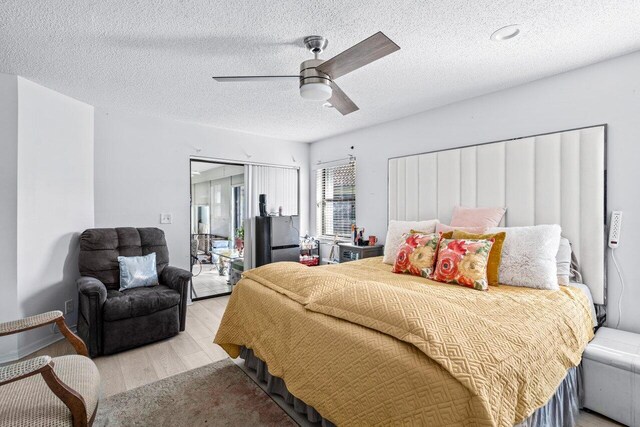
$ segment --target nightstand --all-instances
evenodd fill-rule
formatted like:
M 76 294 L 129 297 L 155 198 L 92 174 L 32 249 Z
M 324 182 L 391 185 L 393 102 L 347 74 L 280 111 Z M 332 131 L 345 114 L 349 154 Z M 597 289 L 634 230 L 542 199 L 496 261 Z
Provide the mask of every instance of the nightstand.
M 338 243 L 339 247 L 339 261 L 340 263 L 352 261 L 371 257 L 382 256 L 384 245 L 364 246 L 357 246 L 352 244 L 346 243 Z

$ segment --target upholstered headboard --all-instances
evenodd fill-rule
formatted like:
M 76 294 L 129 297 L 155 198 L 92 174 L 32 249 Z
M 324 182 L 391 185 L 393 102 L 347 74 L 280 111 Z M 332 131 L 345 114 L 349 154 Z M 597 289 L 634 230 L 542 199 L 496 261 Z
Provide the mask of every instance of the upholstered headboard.
M 561 224 L 563 235 L 569 239 L 580 264 L 584 281 L 589 286 L 596 304 L 605 304 L 605 196 L 606 174 L 606 125 L 590 127 L 471 146 L 389 159 L 388 166 L 388 219 L 411 220 L 438 218 L 441 222 L 448 223 L 454 206 L 506 207 L 507 211 L 502 223 L 506 226 L 522 226 L 542 224 Z

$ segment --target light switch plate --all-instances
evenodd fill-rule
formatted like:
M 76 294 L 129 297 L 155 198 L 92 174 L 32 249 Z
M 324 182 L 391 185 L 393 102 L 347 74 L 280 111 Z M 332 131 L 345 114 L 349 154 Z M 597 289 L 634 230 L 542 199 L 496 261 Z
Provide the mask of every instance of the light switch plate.
M 160 223 L 163 224 L 171 224 L 172 222 L 172 214 L 170 213 L 161 213 L 160 216 Z

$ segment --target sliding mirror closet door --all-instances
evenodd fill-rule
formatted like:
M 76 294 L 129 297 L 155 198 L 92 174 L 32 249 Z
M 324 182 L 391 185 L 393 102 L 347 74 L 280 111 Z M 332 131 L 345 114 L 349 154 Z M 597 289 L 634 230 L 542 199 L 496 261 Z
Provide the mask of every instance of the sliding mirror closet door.
M 208 161 L 191 160 L 191 270 L 193 275 L 191 296 L 193 300 L 228 294 L 231 292 L 234 282 L 242 271 L 244 266 L 243 253 L 243 223 L 246 216 L 245 177 L 245 165 L 229 164 Z

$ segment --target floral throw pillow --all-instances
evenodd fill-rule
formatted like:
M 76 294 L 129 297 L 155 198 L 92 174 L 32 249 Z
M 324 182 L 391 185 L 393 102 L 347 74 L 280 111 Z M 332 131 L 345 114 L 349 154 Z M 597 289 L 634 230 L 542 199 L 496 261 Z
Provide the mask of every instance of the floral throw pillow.
M 439 238 L 438 234 L 408 233 L 403 236 L 403 241 L 399 246 L 394 265 L 393 272 L 398 273 L 406 273 L 424 277 L 426 278 L 430 277 L 433 271 Z
M 492 240 L 445 239 L 441 239 L 437 256 L 437 262 L 432 277 L 434 280 L 447 283 L 451 283 L 480 290 L 488 290 L 487 268 L 489 256 L 493 242 Z

